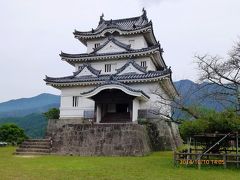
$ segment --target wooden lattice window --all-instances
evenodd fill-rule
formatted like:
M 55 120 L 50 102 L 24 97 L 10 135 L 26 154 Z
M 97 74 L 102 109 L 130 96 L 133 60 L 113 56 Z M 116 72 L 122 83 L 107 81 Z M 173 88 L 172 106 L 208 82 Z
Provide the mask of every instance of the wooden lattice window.
M 146 67 L 146 61 L 141 61 L 141 65 L 142 67 Z
M 79 96 L 73 96 L 73 105 L 72 103 L 73 107 L 78 107 Z
M 96 48 L 100 46 L 100 43 L 95 43 L 94 47 Z
M 105 72 L 111 72 L 111 64 L 105 64 Z

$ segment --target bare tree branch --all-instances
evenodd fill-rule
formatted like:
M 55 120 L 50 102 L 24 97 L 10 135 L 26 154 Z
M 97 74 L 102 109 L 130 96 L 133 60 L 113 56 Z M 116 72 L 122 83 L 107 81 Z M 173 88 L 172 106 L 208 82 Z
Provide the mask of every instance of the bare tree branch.
M 225 109 L 231 106 L 236 108 L 236 112 L 240 113 L 240 39 L 228 54 L 229 58 L 225 59 L 218 56 L 211 56 L 206 54 L 202 56 L 198 55 L 195 56 L 196 62 L 198 66 L 200 72 L 199 83 L 201 84 L 188 87 L 183 92 L 187 92 L 181 95 L 179 99 L 174 96 L 165 96 L 165 93 L 162 93 L 160 89 L 155 89 L 151 92 L 159 98 L 159 99 L 156 103 L 159 109 L 159 113 L 168 118 L 172 119 L 175 114 L 177 110 L 184 112 L 194 118 L 198 119 L 201 115 L 195 110 L 193 105 L 197 107 L 201 106 L 205 101 L 210 102 L 208 101 L 218 102 L 218 105 L 220 105 Z M 172 112 L 169 116 L 164 110 L 164 107 L 171 106 Z M 195 104 L 192 104 L 187 103 L 190 99 L 194 99 Z M 177 90 L 181 91 L 181 88 L 185 88 L 187 87 L 181 87 L 181 83 Z M 209 83 L 204 83 L 207 81 Z
M 201 56 L 197 55 L 195 57 L 197 60 L 197 62 L 201 75 L 199 79 L 201 82 L 208 81 L 215 85 L 217 85 L 223 89 L 227 89 L 231 91 L 230 93 L 222 92 L 218 92 L 217 94 L 225 95 L 232 94 L 235 98 L 236 99 L 235 104 L 236 109 L 240 112 L 240 41 L 239 41 L 228 54 L 229 58 L 225 60 L 218 56 L 213 56 L 205 55 Z

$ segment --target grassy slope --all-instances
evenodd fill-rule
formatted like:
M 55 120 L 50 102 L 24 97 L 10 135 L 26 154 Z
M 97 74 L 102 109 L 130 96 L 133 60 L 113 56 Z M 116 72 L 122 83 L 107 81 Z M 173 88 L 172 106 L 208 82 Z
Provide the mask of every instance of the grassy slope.
M 182 167 L 178 168 L 174 168 L 172 164 L 172 152 L 157 152 L 145 157 L 89 157 L 55 156 L 29 157 L 22 157 L 11 155 L 16 149 L 12 147 L 8 147 L 4 148 L 0 148 L 0 178 L 5 180 L 12 179 L 24 180 L 33 179 L 35 180 L 40 179 L 71 179 L 69 180 L 78 179 L 127 179 L 147 179 L 151 180 L 158 179 L 175 179 L 179 180 L 184 179 L 202 179 L 206 180 L 210 179 L 213 180 L 215 179 L 220 180 L 225 179 L 229 180 L 236 179 L 240 179 L 240 175 L 239 170 L 234 169 L 234 170 L 218 168 L 204 168 L 200 170 L 193 168 L 186 168 Z

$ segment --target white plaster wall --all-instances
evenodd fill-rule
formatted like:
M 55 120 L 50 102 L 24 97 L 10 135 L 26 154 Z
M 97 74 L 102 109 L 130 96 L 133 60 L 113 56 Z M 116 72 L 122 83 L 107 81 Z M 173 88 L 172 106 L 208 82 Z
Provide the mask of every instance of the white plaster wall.
M 137 121 L 138 117 L 138 109 L 140 109 L 140 106 L 139 101 L 136 97 L 134 100 L 133 98 L 133 108 L 132 115 L 132 119 L 133 123 L 135 121 Z
M 97 76 L 91 72 L 86 68 L 88 67 L 85 67 L 80 73 L 76 75 L 76 77 L 87 76 Z
M 118 69 L 118 68 L 123 66 L 127 61 L 128 60 L 120 60 L 122 61 L 116 60 L 109 60 L 107 61 L 100 61 L 92 63 L 91 64 L 92 67 L 98 70 L 101 70 L 101 74 L 114 74 L 116 73 L 116 69 Z M 111 64 L 112 68 L 112 72 L 105 72 L 105 64 Z
M 137 69 L 131 64 L 130 65 L 123 70 L 123 71 L 118 74 L 119 75 L 126 74 L 134 72 L 138 74 L 143 74 L 143 72 L 142 72 Z
M 77 62 L 74 66 L 75 68 L 75 72 L 79 70 L 79 68 L 80 64 L 78 63 Z M 82 65 L 82 64 L 81 63 L 81 65 Z
M 76 63 L 75 66 L 75 72 L 79 70 L 79 66 L 82 66 L 84 64 L 82 63 Z
M 100 43 L 100 45 L 101 45 L 108 40 L 106 39 L 108 38 L 98 38 L 100 39 L 92 40 L 88 40 L 87 43 L 87 53 L 91 53 L 93 50 L 94 47 L 95 49 L 95 45 L 96 43 Z
M 140 49 L 148 47 L 147 44 L 147 43 L 143 35 L 131 35 L 129 36 L 115 36 L 116 39 L 121 42 L 125 44 L 131 44 L 131 48 L 134 49 Z M 134 42 L 132 41 L 133 39 L 134 41 Z
M 157 70 L 156 67 L 151 59 L 152 58 L 147 57 L 146 58 L 142 58 L 138 60 L 140 61 L 145 60 L 146 62 L 147 67 L 147 71 L 156 71 Z M 138 62 L 139 64 L 141 63 L 139 62 Z
M 88 91 L 94 88 L 96 86 L 85 86 L 81 87 L 71 87 L 63 88 L 61 92 L 61 99 L 60 114 L 60 118 L 66 118 L 83 117 L 83 114 L 84 110 L 94 110 L 94 105 L 95 105 L 94 101 L 91 100 L 83 97 L 79 97 L 78 107 L 73 107 L 72 104 L 72 97 L 75 96 L 80 96 L 80 93 Z M 159 94 L 160 92 L 162 97 L 167 97 L 167 95 L 163 90 L 158 82 L 153 82 L 151 83 L 143 83 L 127 84 L 131 87 L 135 89 L 144 91 L 151 98 L 147 101 L 142 101 L 142 100 L 138 102 L 138 98 L 133 102 L 135 107 L 137 107 L 137 109 L 133 110 L 133 119 L 134 121 L 137 117 L 137 110 L 140 109 L 158 109 L 164 114 L 169 115 L 171 112 L 171 107 L 167 105 L 164 105 L 160 103 L 157 102 L 160 101 L 164 101 L 160 97 L 152 93 L 154 91 L 157 89 Z
M 94 85 L 89 85 L 91 86 L 85 86 L 69 87 L 65 87 L 61 89 L 61 95 L 64 96 L 72 95 L 73 96 L 79 96 L 80 94 L 80 93 L 88 91 L 95 87 Z
M 133 60 L 139 65 L 141 65 L 141 61 L 146 61 L 146 63 L 147 69 L 145 70 L 150 71 L 156 71 L 156 68 L 150 57 L 143 57 L 139 58 Z
M 71 87 L 63 88 L 61 91 L 61 97 L 60 114 L 60 118 L 72 118 L 83 117 L 84 110 L 94 110 L 94 101 L 91 100 L 83 97 L 79 97 L 78 107 L 73 107 L 72 102 L 73 104 L 73 96 L 80 96 L 80 93 L 87 91 L 93 88 L 93 86 L 89 86 L 87 87 Z
M 148 101 L 144 102 L 145 101 L 140 101 L 140 109 L 159 109 L 163 114 L 168 115 L 171 113 L 171 106 L 167 105 L 163 105 L 167 103 L 166 102 L 161 98 L 153 93 L 154 90 L 155 92 L 156 88 L 160 94 L 165 98 L 167 98 L 167 95 L 165 91 L 163 90 L 158 82 L 151 82 L 153 83 L 135 84 L 129 84 L 129 86 L 135 89 L 138 89 L 144 91 L 150 98 Z M 158 102 L 165 102 L 164 104 Z
M 125 49 L 118 46 L 112 42 L 109 42 L 108 44 L 101 49 L 97 51 L 97 54 L 105 53 L 120 52 L 125 52 L 126 50 Z
M 95 110 L 91 108 L 90 109 L 86 108 L 60 108 L 60 119 L 66 119 L 79 118 L 83 118 L 84 116 L 84 111 L 89 110 Z
M 120 59 L 118 60 L 114 59 L 110 59 L 107 61 L 99 61 L 91 62 L 91 66 L 96 69 L 99 70 L 101 70 L 101 74 L 112 74 L 116 73 L 116 69 L 118 69 L 125 65 L 129 59 Z M 142 57 L 140 58 L 134 59 L 134 60 L 137 64 L 141 65 L 141 61 L 146 61 L 147 71 L 155 71 L 156 69 L 156 68 L 152 61 L 150 57 Z M 105 64 L 112 64 L 112 72 L 105 72 Z M 76 72 L 78 69 L 78 67 L 83 65 L 83 63 L 77 63 L 76 66 Z
M 98 124 L 100 122 L 102 117 L 101 110 L 101 105 L 98 104 L 97 107 L 97 118 L 96 116 L 97 119 L 96 120 Z

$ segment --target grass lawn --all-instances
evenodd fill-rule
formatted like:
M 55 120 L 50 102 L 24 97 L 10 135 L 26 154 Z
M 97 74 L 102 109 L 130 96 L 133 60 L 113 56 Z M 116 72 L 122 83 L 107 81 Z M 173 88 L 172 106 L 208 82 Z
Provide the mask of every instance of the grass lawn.
M 172 152 L 157 152 L 145 157 L 89 157 L 67 156 L 58 156 L 54 155 L 48 156 L 24 157 L 12 155 L 15 150 L 14 147 L 0 147 L 0 180 L 6 180 L 11 179 L 26 180 L 30 179 L 34 180 L 43 179 L 67 179 L 71 180 L 76 179 L 122 179 L 126 180 L 133 179 L 138 179 L 151 180 L 158 179 L 179 180 L 184 179 L 189 180 L 193 179 L 214 180 L 214 179 L 221 180 L 240 180 L 240 169 L 224 169 L 221 167 L 205 167 L 200 170 L 193 168 L 179 167 L 177 168 L 173 167 L 172 158 Z

